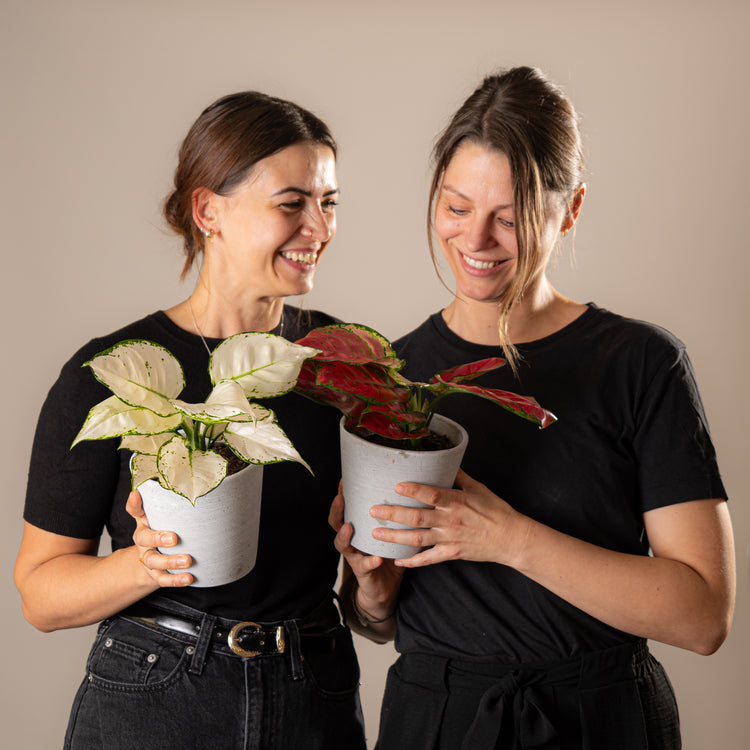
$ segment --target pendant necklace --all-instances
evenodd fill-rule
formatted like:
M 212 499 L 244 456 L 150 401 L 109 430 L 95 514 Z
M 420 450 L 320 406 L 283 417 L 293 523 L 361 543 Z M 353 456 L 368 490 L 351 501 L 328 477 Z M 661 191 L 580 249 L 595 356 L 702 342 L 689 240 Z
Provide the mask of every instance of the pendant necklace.
M 194 325 L 196 331 L 202 341 L 210 357 L 211 351 L 199 326 L 192 307 L 191 298 L 189 297 L 187 301 L 188 305 Z M 278 336 L 282 336 L 283 334 L 285 321 L 284 308 L 282 308 L 282 313 Z

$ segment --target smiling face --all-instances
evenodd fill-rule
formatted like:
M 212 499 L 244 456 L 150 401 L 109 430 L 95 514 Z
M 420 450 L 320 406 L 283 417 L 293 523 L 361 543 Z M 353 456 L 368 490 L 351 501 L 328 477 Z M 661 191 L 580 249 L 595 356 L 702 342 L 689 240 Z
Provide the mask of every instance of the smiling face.
M 455 277 L 457 294 L 466 299 L 480 301 L 499 301 L 516 274 L 519 256 L 514 205 L 513 182 L 509 160 L 502 152 L 468 140 L 458 147 L 443 175 L 435 204 L 434 222 L 437 239 Z M 541 269 L 545 267 L 561 227 L 564 213 L 561 202 L 549 199 L 542 234 L 538 239 Z
M 196 222 L 203 228 L 214 230 L 214 237 L 206 243 L 206 264 L 210 267 L 212 283 L 220 282 L 225 289 L 239 287 L 258 299 L 292 296 L 306 293 L 312 289 L 315 269 L 336 230 L 335 208 L 338 196 L 334 153 L 325 145 L 305 142 L 289 146 L 258 162 L 240 185 L 226 197 L 207 191 L 194 196 Z

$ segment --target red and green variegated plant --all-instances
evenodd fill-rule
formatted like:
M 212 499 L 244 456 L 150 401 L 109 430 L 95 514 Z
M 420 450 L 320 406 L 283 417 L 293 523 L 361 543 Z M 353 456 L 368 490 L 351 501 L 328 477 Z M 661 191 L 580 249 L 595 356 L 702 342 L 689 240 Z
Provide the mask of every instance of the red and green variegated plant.
M 317 349 L 321 352 L 303 363 L 295 390 L 315 401 L 338 408 L 345 416 L 345 429 L 366 438 L 374 435 L 392 440 L 409 441 L 412 448 L 418 447 L 419 441 L 428 435 L 430 421 L 439 402 L 450 393 L 465 393 L 480 396 L 544 428 L 556 421 L 555 415 L 541 407 L 535 399 L 505 391 L 471 384 L 473 379 L 506 364 L 503 358 L 486 359 L 438 372 L 428 383 L 412 382 L 399 373 L 405 362 L 399 359 L 386 338 L 369 327 L 353 324 L 338 324 L 315 329 L 296 343 Z

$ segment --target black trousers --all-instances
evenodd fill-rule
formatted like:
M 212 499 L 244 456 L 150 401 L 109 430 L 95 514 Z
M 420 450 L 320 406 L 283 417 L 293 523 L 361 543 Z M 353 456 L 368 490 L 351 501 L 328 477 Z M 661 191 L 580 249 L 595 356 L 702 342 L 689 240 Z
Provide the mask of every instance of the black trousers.
M 531 665 L 508 665 L 470 662 L 417 653 L 402 655 L 389 671 L 381 713 L 381 722 L 377 750 L 604 750 L 679 750 L 681 743 L 677 708 L 672 687 L 660 663 L 649 652 L 645 641 L 635 641 L 561 662 Z

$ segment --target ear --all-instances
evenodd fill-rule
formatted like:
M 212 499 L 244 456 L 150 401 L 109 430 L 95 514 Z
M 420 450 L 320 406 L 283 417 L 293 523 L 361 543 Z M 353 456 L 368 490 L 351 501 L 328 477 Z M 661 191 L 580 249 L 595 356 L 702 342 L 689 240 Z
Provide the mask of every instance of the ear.
M 566 232 L 570 230 L 577 221 L 586 192 L 586 187 L 585 183 L 582 183 L 578 189 L 574 194 L 562 226 L 562 230 Z
M 193 191 L 192 198 L 192 214 L 194 222 L 200 231 L 204 230 L 211 230 L 216 233 L 219 229 L 216 225 L 217 214 L 216 205 L 216 194 L 207 188 L 201 187 Z

